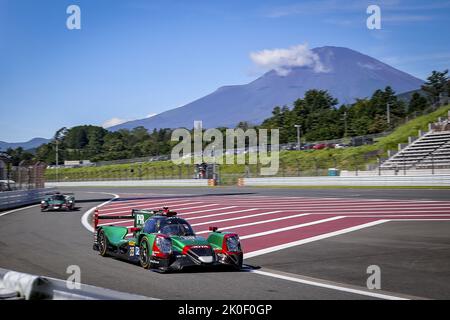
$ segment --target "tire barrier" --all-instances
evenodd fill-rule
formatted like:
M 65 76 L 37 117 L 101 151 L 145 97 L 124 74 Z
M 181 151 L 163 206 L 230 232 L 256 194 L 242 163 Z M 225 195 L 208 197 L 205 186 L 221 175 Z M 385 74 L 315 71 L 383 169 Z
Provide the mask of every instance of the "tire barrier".
M 0 300 L 156 300 L 153 298 L 120 292 L 108 289 L 88 285 L 80 284 L 80 289 L 70 289 L 67 281 L 46 277 L 12 271 L 0 268 Z
M 36 204 L 40 202 L 44 198 L 45 194 L 56 191 L 56 188 L 41 188 L 39 189 L 24 190 L 10 191 L 6 191 L 0 192 L 0 210 L 3 210 L 15 208 L 28 205 Z

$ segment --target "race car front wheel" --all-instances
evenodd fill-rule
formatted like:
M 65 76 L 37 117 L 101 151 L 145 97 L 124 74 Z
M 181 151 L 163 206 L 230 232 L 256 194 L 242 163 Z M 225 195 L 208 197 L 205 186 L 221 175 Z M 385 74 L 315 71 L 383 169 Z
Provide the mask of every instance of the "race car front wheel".
M 150 249 L 150 244 L 148 238 L 144 236 L 141 240 L 139 246 L 139 260 L 140 264 L 143 268 L 148 269 L 150 268 L 150 252 L 149 247 Z
M 98 233 L 97 237 L 99 254 L 104 257 L 107 256 L 107 239 L 105 235 L 103 230 L 100 230 Z

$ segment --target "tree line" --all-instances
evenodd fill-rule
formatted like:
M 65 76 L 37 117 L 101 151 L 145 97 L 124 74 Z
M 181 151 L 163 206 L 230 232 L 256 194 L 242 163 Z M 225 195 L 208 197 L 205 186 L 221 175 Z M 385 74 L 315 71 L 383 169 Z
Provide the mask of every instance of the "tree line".
M 280 128 L 280 143 L 286 143 L 296 141 L 297 133 L 296 125 L 301 126 L 302 140 L 307 141 L 316 141 L 327 140 L 378 133 L 393 129 L 404 121 L 413 117 L 430 112 L 437 107 L 442 96 L 450 96 L 450 82 L 447 69 L 443 72 L 433 71 L 420 90 L 413 92 L 408 103 L 398 97 L 391 87 L 387 86 L 384 90 L 376 90 L 370 98 L 358 99 L 355 103 L 338 107 L 339 101 L 333 97 L 325 90 L 310 90 L 306 92 L 303 98 L 295 100 L 292 108 L 285 106 L 278 106 L 273 109 L 272 116 L 264 121 L 260 127 L 265 128 Z
M 382 90 L 376 90 L 370 98 L 359 99 L 351 105 L 339 105 L 339 101 L 333 97 L 325 90 L 308 90 L 303 97 L 294 101 L 292 107 L 284 106 L 277 106 L 273 109 L 271 117 L 265 120 L 258 126 L 253 126 L 246 122 L 241 122 L 236 126 L 245 130 L 250 127 L 280 130 L 280 143 L 296 142 L 297 132 L 295 125 L 301 125 L 303 141 L 313 141 L 328 140 L 377 133 L 392 129 L 409 117 L 425 113 L 436 107 L 443 95 L 450 95 L 450 82 L 447 69 L 443 72 L 433 71 L 422 87 L 420 92 L 414 92 L 407 103 L 398 97 L 391 87 L 387 87 Z M 70 128 L 61 128 L 55 134 L 52 141 L 37 148 L 34 154 L 19 148 L 5 151 L 11 156 L 13 165 L 17 165 L 22 160 L 36 160 L 43 161 L 49 164 L 55 164 L 55 153 L 58 146 L 59 161 L 70 160 L 90 160 L 94 162 L 169 154 L 175 142 L 171 141 L 172 128 L 156 129 L 150 132 L 143 127 L 137 127 L 131 130 L 122 129 L 112 132 L 98 126 L 88 125 L 83 125 Z M 219 128 L 223 133 L 227 128 Z

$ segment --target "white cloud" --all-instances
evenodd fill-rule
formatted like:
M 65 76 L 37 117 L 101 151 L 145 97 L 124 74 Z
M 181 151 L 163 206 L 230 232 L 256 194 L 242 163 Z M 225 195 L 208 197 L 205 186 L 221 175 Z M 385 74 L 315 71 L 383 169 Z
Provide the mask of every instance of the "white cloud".
M 103 128 L 107 128 L 124 123 L 125 122 L 130 121 L 126 119 L 122 119 L 120 118 L 114 117 L 104 122 L 102 125 Z
M 148 113 L 145 117 L 137 118 L 133 118 L 123 119 L 118 117 L 114 117 L 104 122 L 102 125 L 103 128 L 108 128 L 114 126 L 130 121 L 132 121 L 144 118 L 150 118 L 158 114 L 156 113 L 150 113 L 149 115 Z
M 257 66 L 266 70 L 275 70 L 280 76 L 287 76 L 293 67 L 310 67 L 316 72 L 325 72 L 327 71 L 320 61 L 319 56 L 309 49 L 307 44 L 301 44 L 285 49 L 267 49 L 250 53 L 250 57 Z

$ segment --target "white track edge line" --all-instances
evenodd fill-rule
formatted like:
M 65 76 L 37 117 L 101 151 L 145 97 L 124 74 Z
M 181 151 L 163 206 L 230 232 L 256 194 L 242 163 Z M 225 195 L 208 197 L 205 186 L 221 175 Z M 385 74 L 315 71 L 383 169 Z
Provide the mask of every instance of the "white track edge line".
M 297 278 L 278 274 L 259 270 L 252 270 L 248 272 L 275 278 L 304 284 L 319 287 L 340 291 L 350 293 L 372 297 L 377 298 L 391 300 L 409 300 L 402 297 L 391 295 L 372 292 L 335 285 Z
M 392 221 L 388 219 L 382 219 L 363 224 L 323 234 L 312 237 L 291 242 L 271 247 L 254 251 L 249 252 L 244 254 L 244 259 L 246 259 L 273 252 L 300 245 L 316 241 L 335 236 L 366 228 L 370 227 L 387 222 Z
M 101 205 L 95 206 L 93 207 L 84 213 L 81 218 L 81 222 L 82 224 L 88 231 L 93 232 L 95 231 L 93 227 L 89 224 L 88 218 L 93 211 L 97 208 L 105 205 L 120 197 L 118 194 L 109 193 L 101 192 L 94 192 L 92 193 L 97 193 L 113 195 L 113 198 L 100 204 Z

